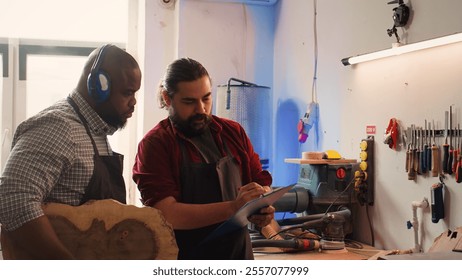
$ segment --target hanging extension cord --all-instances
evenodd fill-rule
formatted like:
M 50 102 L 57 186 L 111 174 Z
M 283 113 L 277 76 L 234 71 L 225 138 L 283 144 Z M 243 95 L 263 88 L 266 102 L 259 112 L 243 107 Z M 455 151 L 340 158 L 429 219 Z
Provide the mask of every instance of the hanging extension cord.
M 308 105 L 304 115 L 300 120 L 298 124 L 299 140 L 300 143 L 305 143 L 308 137 L 308 134 L 312 127 L 317 127 L 319 115 L 319 105 L 317 102 L 317 73 L 318 55 L 317 32 L 317 2 L 318 1 L 314 0 L 313 4 L 314 6 L 313 20 L 314 48 L 314 62 L 313 77 L 311 93 L 311 101 Z M 319 144 L 317 131 L 315 131 L 315 140 L 314 142 L 316 150 Z

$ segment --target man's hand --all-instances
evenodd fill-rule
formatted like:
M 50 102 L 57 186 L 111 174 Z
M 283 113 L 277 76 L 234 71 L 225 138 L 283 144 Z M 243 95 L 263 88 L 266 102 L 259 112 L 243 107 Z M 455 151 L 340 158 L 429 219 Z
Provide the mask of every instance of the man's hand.
M 248 219 L 250 222 L 258 226 L 259 227 L 263 227 L 269 224 L 274 217 L 275 209 L 273 206 L 269 206 L 261 209 L 260 210 L 258 214 L 251 215 Z M 265 193 L 270 192 L 271 188 L 268 186 L 264 186 L 262 187 Z
M 260 213 L 258 214 L 251 215 L 248 219 L 250 222 L 258 226 L 259 227 L 263 227 L 269 224 L 274 217 L 275 208 L 273 206 L 270 206 L 260 209 Z
M 269 187 L 264 187 L 255 182 L 251 182 L 251 183 L 245 185 L 239 188 L 238 191 L 237 197 L 234 201 L 234 212 L 236 212 L 244 205 L 248 202 L 259 197 L 268 191 Z
M 1 238 L 10 239 L 10 246 L 18 246 L 17 250 L 19 251 L 18 258 L 31 259 L 57 260 L 60 259 L 75 259 L 68 249 L 60 241 L 47 217 L 43 215 L 26 223 L 20 227 L 13 231 L 2 233 L 6 235 Z M 14 252 L 12 255 L 15 256 Z

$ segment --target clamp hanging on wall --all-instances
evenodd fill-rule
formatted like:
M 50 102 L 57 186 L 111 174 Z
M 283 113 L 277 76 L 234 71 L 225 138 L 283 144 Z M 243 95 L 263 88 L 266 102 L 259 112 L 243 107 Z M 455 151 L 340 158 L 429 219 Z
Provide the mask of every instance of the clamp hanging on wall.
M 434 223 L 438 223 L 440 219 L 444 219 L 445 216 L 444 211 L 444 195 L 445 185 L 443 181 L 442 177 L 440 177 L 440 182 L 432 185 L 431 190 L 431 206 L 432 222 Z
M 391 120 L 390 118 L 389 124 L 385 132 L 384 143 L 388 145 L 390 149 L 396 150 L 399 137 L 399 124 L 397 119 L 396 118 L 392 118 Z
M 395 0 L 387 3 L 390 4 L 399 4 L 399 6 L 393 9 L 393 16 L 392 16 L 394 23 L 393 27 L 391 29 L 387 29 L 387 33 L 390 37 L 394 34 L 398 43 L 400 43 L 400 39 L 397 33 L 397 31 L 396 27 L 404 27 L 407 23 L 409 18 L 410 12 L 409 7 L 404 4 L 403 0 Z

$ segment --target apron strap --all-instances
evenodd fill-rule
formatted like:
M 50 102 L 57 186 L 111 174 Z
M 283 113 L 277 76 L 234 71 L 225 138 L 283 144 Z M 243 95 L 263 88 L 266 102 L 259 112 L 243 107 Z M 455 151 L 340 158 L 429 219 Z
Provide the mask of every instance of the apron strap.
M 74 110 L 77 114 L 79 118 L 82 122 L 91 140 L 95 154 L 99 156 L 99 153 L 95 142 L 92 136 L 86 120 L 81 113 L 80 110 L 75 102 L 72 98 L 68 97 L 67 98 L 68 103 L 72 106 Z

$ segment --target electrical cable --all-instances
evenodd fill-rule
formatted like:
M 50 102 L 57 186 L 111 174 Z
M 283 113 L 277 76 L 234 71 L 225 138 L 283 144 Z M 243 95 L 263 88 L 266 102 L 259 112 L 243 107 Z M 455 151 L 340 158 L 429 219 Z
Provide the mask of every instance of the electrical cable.
M 328 207 L 325 212 L 324 215 L 326 215 L 330 209 L 341 196 L 348 190 L 354 181 L 355 179 L 354 175 L 353 177 L 350 182 L 349 182 L 347 186 L 334 200 Z
M 314 70 L 313 74 L 312 91 L 312 102 L 316 103 L 317 101 L 317 72 L 318 56 L 318 52 L 317 31 L 317 0 L 314 0 L 313 3 L 314 13 L 313 20 L 313 24 L 314 44 Z
M 269 239 L 271 239 L 280 234 L 292 230 L 306 227 L 306 228 L 318 226 L 319 228 L 322 224 L 324 219 L 320 218 L 319 219 L 311 221 L 306 222 L 301 224 L 297 224 L 292 226 L 290 226 L 275 233 L 268 238 Z
M 311 93 L 311 102 L 307 106 L 305 113 L 302 119 L 300 119 L 298 126 L 301 126 L 301 128 L 298 127 L 299 131 L 299 142 L 304 144 L 308 136 L 308 131 L 313 127 L 315 127 L 314 138 L 314 145 L 317 150 L 319 147 L 319 133 L 318 131 L 319 105 L 317 102 L 317 79 L 318 57 L 318 50 L 317 27 L 317 0 L 314 0 L 313 5 L 313 37 L 314 47 L 313 45 L 314 53 L 314 64 L 312 84 Z M 298 146 L 299 154 L 301 151 L 301 145 Z
M 371 246 L 374 247 L 375 245 L 375 240 L 374 233 L 370 217 L 369 212 L 369 208 L 367 204 L 366 207 L 366 213 L 369 226 L 371 237 Z

